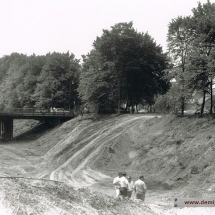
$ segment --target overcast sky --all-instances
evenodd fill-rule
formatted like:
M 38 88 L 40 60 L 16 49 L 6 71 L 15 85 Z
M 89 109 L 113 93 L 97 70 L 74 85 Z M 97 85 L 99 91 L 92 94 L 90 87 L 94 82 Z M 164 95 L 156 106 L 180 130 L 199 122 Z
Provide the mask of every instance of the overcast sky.
M 115 24 L 121 22 L 128 22 L 133 21 L 134 27 L 139 32 L 147 32 L 153 37 L 156 42 L 162 46 L 164 51 L 166 51 L 166 39 L 168 28 L 168 23 L 179 15 L 183 16 L 192 14 L 191 9 L 197 6 L 197 0 L 0 0 L 0 57 L 16 52 L 30 55 L 34 53 L 37 55 L 44 55 L 50 52 L 71 52 L 75 54 L 76 58 L 81 58 L 81 54 L 87 54 L 92 48 L 92 44 L 96 37 L 102 35 L 102 29 L 108 29 Z M 208 0 L 198 0 L 204 4 Z

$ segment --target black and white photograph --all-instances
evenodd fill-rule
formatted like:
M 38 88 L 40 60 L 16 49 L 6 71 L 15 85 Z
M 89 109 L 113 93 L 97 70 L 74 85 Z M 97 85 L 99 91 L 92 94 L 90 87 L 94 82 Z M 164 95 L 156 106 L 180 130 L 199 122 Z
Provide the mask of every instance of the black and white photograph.
M 0 0 L 0 215 L 211 215 L 215 214 L 215 55 L 215 0 L 51 0 Z

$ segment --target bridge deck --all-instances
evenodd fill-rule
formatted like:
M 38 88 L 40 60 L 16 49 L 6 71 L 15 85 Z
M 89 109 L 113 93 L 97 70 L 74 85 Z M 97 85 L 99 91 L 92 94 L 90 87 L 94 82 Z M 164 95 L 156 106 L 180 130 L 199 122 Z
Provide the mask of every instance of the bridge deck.
M 0 111 L 0 134 L 4 140 L 9 141 L 13 139 L 13 120 L 16 119 L 33 119 L 46 122 L 53 126 L 58 125 L 63 121 L 73 118 L 74 118 L 74 112 L 72 111 L 64 111 L 66 110 L 54 111 L 41 110 L 33 109 L 8 109 L 10 110 L 6 110 Z
M 47 110 L 28 109 L 27 109 L 12 109 L 8 110 L 0 111 L 0 117 L 11 117 L 15 119 L 20 119 L 31 118 L 33 119 L 38 118 L 73 118 L 74 116 L 74 112 L 72 111 L 61 111 L 51 112 Z

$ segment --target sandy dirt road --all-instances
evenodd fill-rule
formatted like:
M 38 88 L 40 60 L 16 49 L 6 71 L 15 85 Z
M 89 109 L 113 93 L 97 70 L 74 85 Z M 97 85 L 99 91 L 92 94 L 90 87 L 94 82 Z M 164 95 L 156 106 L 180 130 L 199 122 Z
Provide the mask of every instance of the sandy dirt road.
M 118 136 L 124 131 L 131 127 L 139 121 L 146 120 L 151 118 L 154 116 L 144 116 L 140 117 L 136 117 L 130 118 L 121 122 L 115 122 L 115 125 L 113 125 L 113 121 L 109 122 L 104 126 L 87 138 L 89 142 L 69 158 L 66 162 L 62 164 L 55 170 L 51 172 L 50 176 L 50 180 L 65 181 L 71 185 L 78 187 L 82 187 L 84 182 L 87 184 L 92 182 L 90 179 L 88 183 L 88 179 L 84 180 L 82 178 L 88 178 L 87 175 L 91 175 L 91 178 L 95 177 L 99 175 L 104 178 L 108 177 L 100 173 L 96 173 L 94 170 L 92 175 L 92 170 L 88 171 L 88 165 L 93 158 L 98 155 L 104 146 L 109 142 L 114 139 Z M 61 143 L 65 146 L 64 142 Z M 85 155 L 83 160 L 83 154 Z M 82 180 L 77 180 L 81 178 Z M 98 178 L 95 179 L 98 180 Z

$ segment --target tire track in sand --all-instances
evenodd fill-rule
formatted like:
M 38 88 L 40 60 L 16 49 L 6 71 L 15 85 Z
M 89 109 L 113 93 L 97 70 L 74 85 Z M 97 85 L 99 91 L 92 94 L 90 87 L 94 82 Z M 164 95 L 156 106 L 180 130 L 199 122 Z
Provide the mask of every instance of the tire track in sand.
M 95 132 L 96 134 L 95 138 L 90 141 L 90 142 L 75 153 L 66 161 L 55 169 L 56 170 L 52 171 L 49 178 L 52 180 L 62 181 L 67 183 L 73 186 L 76 186 L 86 184 L 82 180 L 78 180 L 79 177 L 86 178 L 87 173 L 86 169 L 87 165 L 99 152 L 103 148 L 106 143 L 120 135 L 124 131 L 128 129 L 128 127 L 134 126 L 138 121 L 145 119 L 153 118 L 155 116 L 137 116 L 139 117 L 134 117 L 126 120 L 122 122 L 118 122 L 114 125 L 111 123 L 107 123 L 109 124 L 102 127 L 102 128 Z M 95 177 L 97 177 L 96 175 L 100 175 L 98 177 L 108 177 L 98 172 L 94 171 Z M 86 174 L 83 176 L 83 172 Z M 81 170 L 85 169 L 85 171 Z M 114 122 L 116 121 L 111 120 Z

